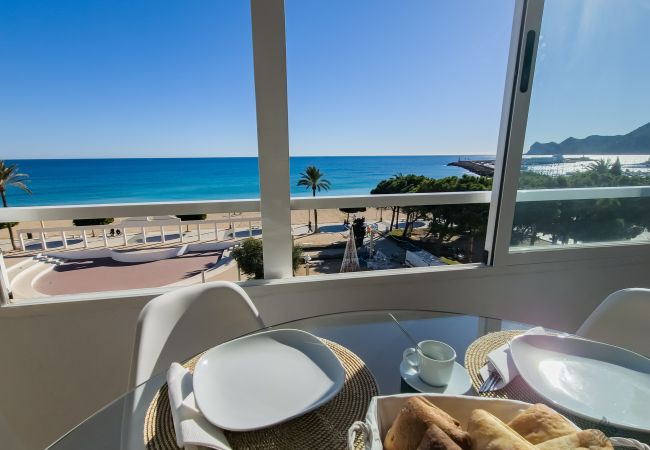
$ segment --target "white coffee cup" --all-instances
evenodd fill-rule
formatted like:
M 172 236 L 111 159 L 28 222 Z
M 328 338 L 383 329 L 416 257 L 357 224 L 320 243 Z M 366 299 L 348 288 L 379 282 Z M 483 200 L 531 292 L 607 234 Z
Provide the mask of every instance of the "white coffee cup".
M 419 378 L 426 383 L 432 386 L 446 386 L 450 381 L 456 357 L 456 351 L 449 345 L 439 341 L 429 340 L 418 342 L 419 349 L 413 348 L 406 349 L 403 354 L 403 358 L 405 362 L 417 370 Z

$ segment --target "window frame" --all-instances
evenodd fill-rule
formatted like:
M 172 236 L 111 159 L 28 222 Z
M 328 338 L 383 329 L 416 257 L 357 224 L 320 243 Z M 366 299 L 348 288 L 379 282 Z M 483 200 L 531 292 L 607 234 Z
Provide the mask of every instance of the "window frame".
M 516 199 L 550 200 L 549 196 L 576 198 L 650 196 L 650 187 L 601 188 L 517 191 L 531 93 L 533 89 L 535 62 L 545 0 L 515 0 L 515 5 L 497 151 L 493 191 L 418 194 L 311 197 L 290 197 L 286 45 L 283 0 L 251 0 L 251 11 L 257 120 L 260 199 L 69 206 L 17 207 L 0 208 L 0 222 L 35 220 L 50 220 L 73 217 L 83 218 L 225 212 L 236 211 L 261 213 L 264 238 L 265 280 L 243 282 L 247 285 L 285 283 L 331 283 L 338 279 L 365 278 L 370 282 L 373 277 L 388 275 L 397 279 L 429 273 L 434 277 L 446 277 L 445 273 L 472 270 L 498 271 L 509 266 L 578 260 L 600 260 L 613 257 L 632 257 L 650 260 L 647 243 L 639 242 L 601 243 L 560 248 L 511 250 L 510 244 Z M 462 267 L 393 269 L 388 271 L 292 278 L 292 251 L 291 211 L 318 208 L 335 208 L 365 206 L 408 206 L 464 203 L 491 203 L 485 244 L 485 264 L 467 264 Z M 533 49 L 529 85 L 526 92 L 520 92 L 525 38 L 530 30 L 537 32 Z M 68 296 L 77 300 L 106 298 L 109 292 Z M 63 301 L 63 297 L 32 299 L 24 303 Z M 161 287 L 132 291 L 160 293 Z M 6 296 L 1 296 L 0 303 L 6 303 Z

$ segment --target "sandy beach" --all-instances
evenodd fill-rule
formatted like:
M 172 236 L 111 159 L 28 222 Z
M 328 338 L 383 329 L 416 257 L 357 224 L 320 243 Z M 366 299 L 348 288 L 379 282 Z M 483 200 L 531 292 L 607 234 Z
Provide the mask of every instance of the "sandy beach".
M 347 217 L 346 214 L 337 209 L 319 209 L 318 214 L 319 224 L 342 224 Z M 339 233 L 318 233 L 320 234 L 297 235 L 297 243 L 303 244 L 307 243 L 312 244 L 324 244 L 331 243 L 333 238 L 332 234 L 341 234 Z M 311 219 L 313 225 L 313 210 L 296 210 L 291 212 L 293 227 L 300 226 L 306 226 Z M 351 220 L 353 216 L 361 216 L 365 217 L 367 221 L 377 221 L 383 216 L 384 220 L 390 219 L 390 210 L 384 210 L 383 212 L 378 208 L 368 208 L 366 212 L 353 214 L 349 215 Z M 245 219 L 249 217 L 259 217 L 259 213 L 255 212 L 245 212 L 243 213 L 234 213 L 230 216 L 233 222 L 242 221 L 243 223 L 234 225 L 237 227 L 245 227 L 249 225 Z M 73 226 L 72 219 L 68 220 L 53 220 L 44 222 L 45 228 L 52 228 Z M 7 228 L 0 230 L 0 242 L 3 250 L 10 253 L 11 249 L 9 242 L 9 236 Z M 25 222 L 21 222 L 14 227 L 14 231 L 20 229 L 41 229 L 41 223 L 37 221 L 29 221 Z M 207 220 L 217 220 L 228 219 L 228 213 L 207 214 Z M 256 227 L 262 226 L 259 221 L 253 221 L 252 225 Z M 115 218 L 115 224 L 119 223 L 124 218 Z M 15 231 L 13 236 L 18 240 Z M 308 235 L 309 239 L 305 239 Z

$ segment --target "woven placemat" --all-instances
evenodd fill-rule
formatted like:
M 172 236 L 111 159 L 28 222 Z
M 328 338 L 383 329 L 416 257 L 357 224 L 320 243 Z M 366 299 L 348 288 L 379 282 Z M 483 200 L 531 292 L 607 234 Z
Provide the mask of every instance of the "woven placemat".
M 478 392 L 479 388 L 483 381 L 479 373 L 480 368 L 486 364 L 488 353 L 506 343 L 514 337 L 525 332 L 521 330 L 501 331 L 488 334 L 481 337 L 474 341 L 468 348 L 465 355 L 465 366 L 470 375 L 474 389 Z M 551 407 L 554 406 L 538 395 L 521 377 L 517 377 L 501 390 L 479 394 L 484 397 L 498 398 L 518 400 L 530 403 L 544 403 Z M 589 421 L 565 412 L 559 411 L 582 429 L 598 428 L 610 437 L 615 436 L 633 438 L 645 443 L 650 443 L 650 433 L 639 433 L 596 422 Z
M 279 425 L 260 430 L 245 432 L 224 432 L 233 449 L 261 450 L 282 449 L 325 449 L 330 450 L 347 448 L 347 431 L 354 421 L 364 420 L 368 405 L 372 397 L 378 395 L 378 389 L 373 376 L 362 360 L 347 348 L 333 342 L 322 339 L 325 344 L 334 352 L 341 362 L 345 371 L 345 383 L 340 392 L 326 404 L 307 414 Z M 145 417 L 144 440 L 147 450 L 179 450 L 176 443 L 166 383 L 155 395 Z M 192 372 L 201 355 L 198 355 L 183 365 Z

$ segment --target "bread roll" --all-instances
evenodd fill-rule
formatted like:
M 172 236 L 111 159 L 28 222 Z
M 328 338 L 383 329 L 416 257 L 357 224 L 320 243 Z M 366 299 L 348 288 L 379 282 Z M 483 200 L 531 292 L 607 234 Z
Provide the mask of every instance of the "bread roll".
M 513 430 L 506 424 L 485 410 L 477 409 L 471 413 L 468 425 L 468 431 L 473 442 L 472 450 L 539 450 Z
M 576 428 L 561 415 L 544 404 L 535 404 L 519 414 L 514 419 L 510 421 L 508 425 L 532 444 L 536 444 L 575 432 Z
M 463 450 L 471 450 L 471 439 L 468 433 L 462 430 L 458 421 L 422 397 L 417 396 L 408 398 L 385 437 L 384 446 L 386 450 L 414 450 L 420 444 L 427 429 L 434 425 L 445 434 Z
M 436 425 L 456 443 L 462 450 L 469 450 L 471 447 L 471 439 L 468 433 L 462 430 L 459 422 L 444 411 L 422 397 L 412 397 L 409 401 L 414 414 L 421 419 L 425 423 L 427 428 L 432 425 Z
M 432 425 L 427 428 L 417 449 L 418 450 L 461 450 L 461 448 L 445 433 L 435 425 Z
M 607 437 L 599 430 L 588 429 L 579 431 L 538 444 L 537 448 L 541 450 L 613 450 L 613 446 Z
M 400 410 L 396 418 L 385 437 L 383 445 L 385 450 L 412 450 L 417 448 L 421 441 L 427 427 L 423 421 L 415 415 L 407 400 L 405 405 Z
M 438 407 L 433 403 L 426 398 L 424 397 L 417 397 L 415 398 L 427 405 L 450 422 L 455 423 L 453 424 L 460 428 L 461 426 L 459 421 L 450 415 L 445 411 Z

